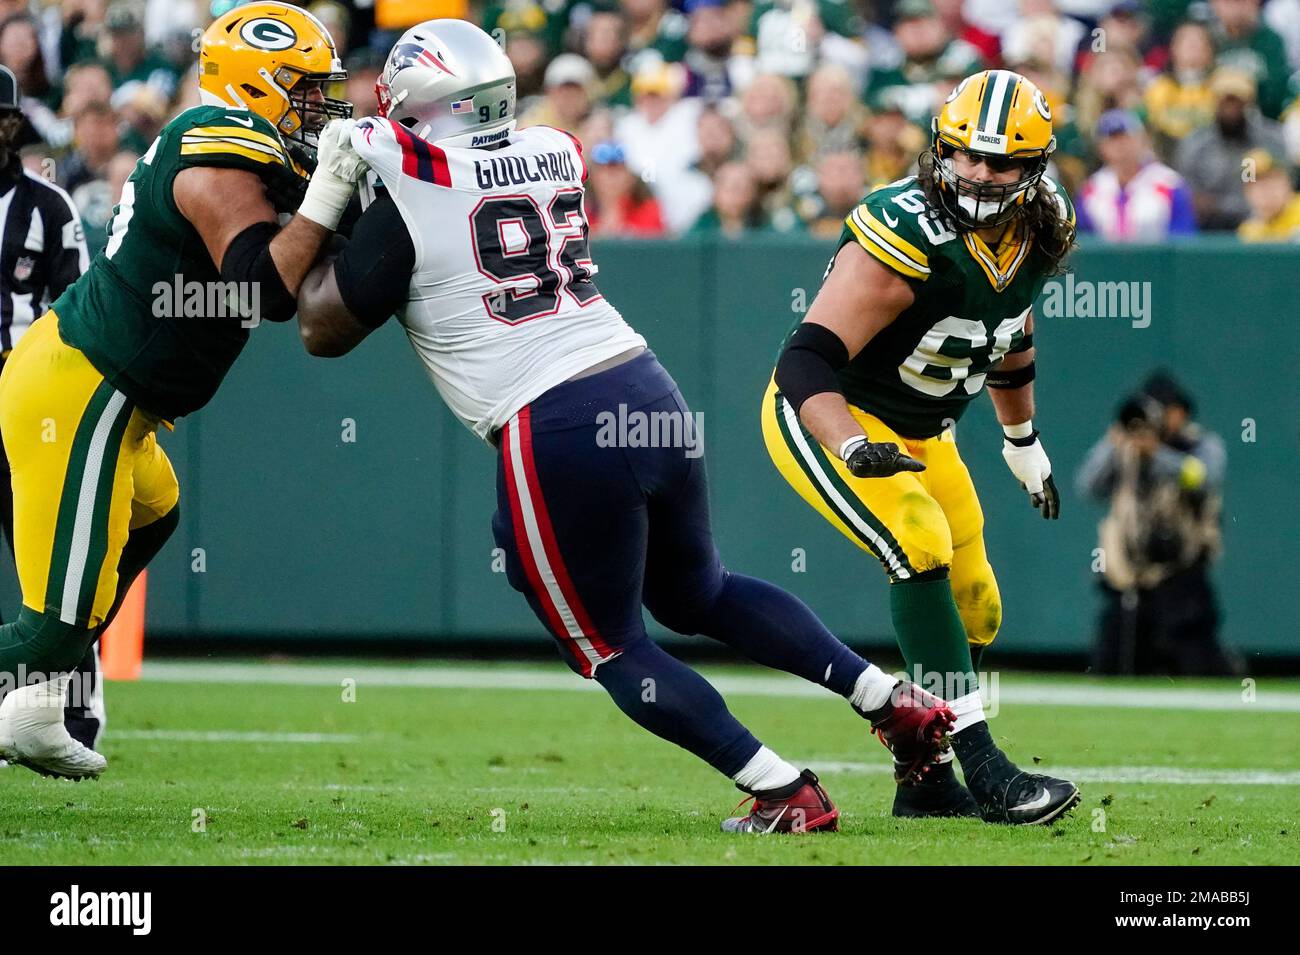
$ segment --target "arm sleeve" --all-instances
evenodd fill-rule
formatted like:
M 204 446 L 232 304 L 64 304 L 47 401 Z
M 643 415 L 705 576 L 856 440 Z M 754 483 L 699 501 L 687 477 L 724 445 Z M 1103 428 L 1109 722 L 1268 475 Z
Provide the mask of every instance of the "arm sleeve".
M 1090 450 L 1076 476 L 1076 489 L 1080 496 L 1088 497 L 1099 501 L 1106 501 L 1115 485 L 1117 469 L 1116 451 L 1108 437 L 1103 437 Z
M 84 273 L 89 264 L 89 254 L 80 215 L 68 194 L 61 189 L 53 188 L 50 202 L 43 203 L 48 211 L 46 248 L 49 258 L 47 293 L 51 302 L 57 298 Z
M 406 304 L 416 256 L 413 242 L 396 204 L 386 193 L 378 197 L 357 220 L 351 240 L 334 262 L 335 276 L 342 299 L 351 314 L 364 324 L 374 328 L 381 325 Z

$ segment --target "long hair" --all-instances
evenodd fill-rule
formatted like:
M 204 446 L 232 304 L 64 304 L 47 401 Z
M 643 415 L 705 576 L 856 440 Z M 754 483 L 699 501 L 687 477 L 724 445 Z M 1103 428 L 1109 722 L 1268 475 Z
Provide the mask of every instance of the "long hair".
M 1050 277 L 1066 272 L 1065 262 L 1075 243 L 1076 230 L 1062 214 L 1060 207 L 1047 189 L 1037 188 L 1034 197 L 1026 202 L 1019 217 L 1028 226 L 1035 247 L 1047 260 L 1048 266 L 1045 274 Z M 935 210 L 942 210 L 943 206 L 939 196 L 933 152 L 927 150 L 918 157 L 917 182 Z

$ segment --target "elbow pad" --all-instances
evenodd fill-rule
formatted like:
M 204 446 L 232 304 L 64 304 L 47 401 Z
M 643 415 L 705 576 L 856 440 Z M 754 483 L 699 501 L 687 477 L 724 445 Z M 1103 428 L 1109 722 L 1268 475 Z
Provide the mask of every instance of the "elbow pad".
M 847 348 L 839 336 L 825 327 L 814 323 L 802 323 L 787 342 L 777 364 L 775 379 L 779 391 L 798 413 L 804 401 L 816 394 L 828 392 L 842 393 L 837 372 L 850 362 Z
M 255 323 L 261 321 L 283 322 L 291 319 L 297 310 L 296 297 L 289 292 L 272 258 L 269 248 L 270 243 L 280 230 L 277 224 L 270 222 L 259 222 L 248 227 L 231 241 L 221 262 L 221 280 L 226 283 L 235 283 L 241 301 L 253 314 L 249 316 Z

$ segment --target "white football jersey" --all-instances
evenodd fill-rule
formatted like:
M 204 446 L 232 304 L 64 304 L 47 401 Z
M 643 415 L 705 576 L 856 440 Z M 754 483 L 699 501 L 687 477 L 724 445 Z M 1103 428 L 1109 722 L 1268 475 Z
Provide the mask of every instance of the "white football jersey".
M 359 120 L 351 140 L 396 203 L 413 241 L 416 260 L 406 308 L 398 317 L 444 401 L 468 427 L 485 440 L 524 406 L 546 391 L 598 363 L 646 342 L 601 295 L 592 281 L 597 270 L 589 254 L 583 201 L 585 164 L 575 139 L 551 127 L 533 127 L 513 133 L 507 145 L 498 149 L 440 148 L 381 118 Z

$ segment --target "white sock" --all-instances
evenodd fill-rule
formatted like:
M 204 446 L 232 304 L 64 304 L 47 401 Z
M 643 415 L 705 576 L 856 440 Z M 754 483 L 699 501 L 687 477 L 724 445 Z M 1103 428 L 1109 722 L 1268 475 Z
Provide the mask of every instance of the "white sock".
M 21 710 L 29 720 L 32 716 L 32 711 L 37 710 L 44 711 L 36 718 L 43 721 L 54 718 L 53 714 L 57 713 L 57 719 L 62 722 L 67 689 L 71 680 L 71 674 L 63 674 L 46 682 L 28 685 L 13 690 L 6 699 L 12 708 L 5 707 L 10 714 Z
M 761 791 L 777 789 L 793 783 L 800 775 L 798 770 L 792 765 L 780 758 L 776 753 L 765 746 L 760 746 L 759 750 L 733 778 L 737 785 L 748 791 Z
M 980 692 L 977 690 L 953 700 L 948 703 L 956 718 L 952 733 L 956 734 L 969 727 L 985 721 L 985 717 Z
M 857 680 L 848 698 L 852 706 L 860 713 L 868 713 L 882 708 L 888 701 L 893 690 L 899 681 L 894 677 L 886 673 L 874 664 L 869 664 Z

